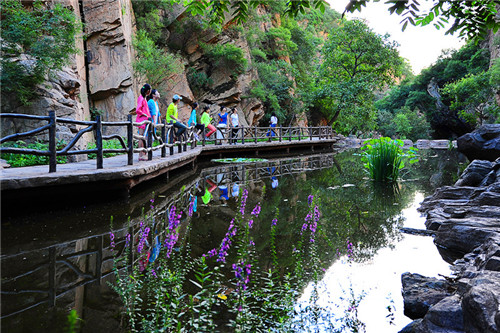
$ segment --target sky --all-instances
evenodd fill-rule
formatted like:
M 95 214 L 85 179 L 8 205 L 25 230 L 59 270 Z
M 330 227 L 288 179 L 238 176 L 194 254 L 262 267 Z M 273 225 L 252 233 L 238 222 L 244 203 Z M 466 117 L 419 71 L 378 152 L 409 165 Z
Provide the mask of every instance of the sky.
M 371 2 L 359 12 L 345 14 L 348 19 L 357 18 L 362 18 L 367 20 L 368 26 L 372 28 L 376 33 L 381 34 L 390 33 L 391 39 L 397 41 L 400 45 L 398 48 L 401 56 L 408 59 L 414 73 L 417 74 L 424 68 L 428 67 L 434 63 L 442 52 L 443 49 L 457 49 L 466 43 L 455 35 L 445 35 L 445 29 L 438 30 L 431 24 L 425 27 L 408 25 L 404 32 L 401 31 L 401 23 L 402 17 L 396 14 L 390 15 L 388 11 L 388 5 L 384 5 L 384 0 L 376 3 Z M 349 0 L 327 0 L 332 8 L 341 13 L 343 12 Z M 424 7 L 426 3 L 431 4 L 429 1 L 423 0 L 420 2 Z

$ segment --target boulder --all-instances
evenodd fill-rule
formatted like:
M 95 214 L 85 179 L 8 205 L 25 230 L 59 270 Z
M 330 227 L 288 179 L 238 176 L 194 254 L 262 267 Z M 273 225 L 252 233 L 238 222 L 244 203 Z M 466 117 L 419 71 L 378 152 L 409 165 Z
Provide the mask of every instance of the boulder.
M 449 297 L 444 298 L 440 301 L 431 307 L 421 323 L 424 332 L 435 332 L 460 333 L 464 332 L 464 318 L 461 303 L 461 299 L 457 294 Z
M 462 174 L 459 179 L 455 184 L 455 186 L 479 186 L 485 178 L 487 176 L 492 172 L 493 163 L 489 161 L 479 160 L 473 160 L 467 167 Z
M 402 274 L 402 280 L 404 304 L 404 314 L 411 319 L 423 318 L 431 306 L 437 303 L 446 297 L 451 295 L 452 286 L 447 281 L 434 278 L 425 277 L 419 274 L 412 274 L 407 272 Z
M 479 159 L 493 161 L 500 157 L 500 124 L 486 124 L 470 133 L 465 134 L 457 139 L 458 150 L 464 154 L 470 160 Z

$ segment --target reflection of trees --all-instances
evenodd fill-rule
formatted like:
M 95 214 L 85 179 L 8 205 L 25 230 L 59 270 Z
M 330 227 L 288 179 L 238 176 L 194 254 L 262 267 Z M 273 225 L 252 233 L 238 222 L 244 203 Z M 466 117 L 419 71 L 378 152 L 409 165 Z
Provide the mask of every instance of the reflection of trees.
M 359 157 L 351 152 L 345 152 L 335 155 L 335 168 L 326 169 L 307 173 L 305 178 L 297 177 L 290 177 L 282 181 L 280 193 L 268 192 L 264 201 L 261 222 L 270 224 L 276 207 L 280 208 L 279 231 L 277 243 L 280 254 L 280 264 L 284 267 L 292 267 L 291 250 L 298 240 L 301 226 L 307 213 L 307 195 L 312 194 L 318 198 L 322 217 L 320 224 L 324 238 L 328 238 L 328 242 L 318 236 L 318 242 L 320 259 L 325 265 L 335 259 L 336 250 L 345 252 L 346 240 L 350 240 L 355 246 L 357 250 L 357 260 L 369 259 L 379 248 L 388 246 L 399 237 L 399 231 L 402 221 L 399 215 L 402 209 L 406 207 L 413 198 L 413 189 L 403 185 L 396 187 L 373 183 L 365 179 L 362 164 Z M 299 194 L 296 204 L 292 204 L 290 199 Z M 261 244 L 265 244 L 265 234 L 261 236 Z M 288 198 L 288 202 L 283 201 Z

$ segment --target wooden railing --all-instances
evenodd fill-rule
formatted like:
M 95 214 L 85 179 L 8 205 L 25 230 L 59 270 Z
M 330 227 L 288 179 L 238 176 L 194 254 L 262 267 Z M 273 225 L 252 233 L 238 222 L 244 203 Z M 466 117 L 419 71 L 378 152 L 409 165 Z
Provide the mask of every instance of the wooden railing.
M 82 154 L 96 154 L 96 169 L 103 169 L 103 157 L 105 153 L 122 153 L 128 155 L 127 164 L 132 166 L 134 162 L 134 153 L 146 152 L 148 160 L 152 160 L 154 151 L 161 150 L 161 158 L 166 157 L 169 149 L 169 155 L 173 155 L 176 146 L 178 154 L 186 150 L 189 144 L 193 150 L 200 142 L 203 147 L 207 144 L 223 144 L 232 143 L 236 144 L 255 143 L 272 141 L 313 140 L 332 139 L 334 134 L 331 127 L 255 127 L 217 128 L 217 133 L 213 134 L 214 138 L 206 138 L 206 132 L 200 133 L 201 139 L 197 140 L 195 134 L 197 130 L 194 126 L 188 127 L 182 137 L 174 139 L 174 133 L 175 129 L 173 125 L 164 123 L 154 124 L 151 119 L 139 123 L 131 121 L 133 116 L 129 115 L 127 121 L 112 122 L 102 121 L 99 115 L 92 121 L 83 121 L 56 117 L 55 111 L 49 111 L 48 116 L 39 116 L 9 113 L 0 113 L 0 119 L 21 119 L 37 121 L 46 121 L 47 124 L 27 132 L 10 134 L 0 139 L 0 144 L 11 141 L 32 137 L 37 134 L 48 131 L 48 150 L 41 150 L 0 146 L 0 153 L 25 154 L 49 157 L 49 172 L 57 172 L 57 157 Z M 66 144 L 61 150 L 57 150 L 56 139 L 56 126 L 58 124 L 86 126 L 77 133 L 70 142 Z M 96 143 L 96 148 L 90 149 L 74 149 L 76 144 L 84 134 L 92 132 Z M 118 134 L 108 135 L 102 135 L 104 127 L 126 127 L 126 140 Z M 104 149 L 103 141 L 117 139 L 122 148 L 114 149 Z M 133 129 L 146 124 L 145 135 L 140 135 Z M 139 140 L 144 143 L 141 148 L 134 147 L 134 142 Z

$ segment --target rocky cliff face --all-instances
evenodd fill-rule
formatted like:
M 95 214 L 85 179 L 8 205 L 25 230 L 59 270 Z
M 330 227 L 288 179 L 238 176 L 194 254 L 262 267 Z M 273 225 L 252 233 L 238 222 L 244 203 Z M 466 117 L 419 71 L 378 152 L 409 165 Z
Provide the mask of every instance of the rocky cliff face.
M 135 110 L 136 102 L 140 88 L 145 82 L 134 72 L 132 64 L 135 56 L 132 40 L 136 27 L 131 0 L 49 0 L 46 4 L 60 3 L 73 10 L 76 16 L 82 19 L 85 37 L 77 39 L 77 45 L 81 52 L 75 56 L 71 64 L 63 70 L 52 74 L 46 84 L 39 86 L 40 98 L 28 106 L 18 105 L 13 102 L 3 101 L 5 111 L 10 112 L 45 115 L 50 110 L 55 110 L 58 117 L 65 117 L 80 120 L 89 120 L 92 114 L 102 114 L 105 121 L 124 121 L 127 115 Z M 194 33 L 181 27 L 193 20 L 183 6 L 175 5 L 171 11 L 161 13 L 167 24 L 164 36 L 164 43 L 173 47 L 165 47 L 165 51 L 176 53 L 184 64 L 185 70 L 165 79 L 166 91 L 161 91 L 162 95 L 160 107 L 163 116 L 174 94 L 180 95 L 182 99 L 179 109 L 181 119 L 187 120 L 191 109 L 188 105 L 197 100 L 202 106 L 209 105 L 214 116 L 220 105 L 238 108 L 241 123 L 246 126 L 256 124 L 264 115 L 262 102 L 257 99 L 249 97 L 252 81 L 259 79 L 257 71 L 250 65 L 246 71 L 239 75 L 233 75 L 232 68 L 212 66 L 199 44 L 214 45 L 232 44 L 243 50 L 244 56 L 251 65 L 250 49 L 244 36 L 231 28 L 232 24 L 229 17 L 221 31 L 199 30 Z M 201 88 L 192 87 L 188 79 L 188 71 L 206 72 L 209 84 Z M 32 129 L 36 126 L 18 122 L 16 124 L 7 122 L 3 124 L 4 132 L 22 131 Z M 68 142 L 72 139 L 78 128 L 58 127 L 58 137 Z M 79 148 L 86 146 L 93 138 L 89 135 L 79 142 Z M 44 135 L 37 138 L 45 141 Z M 19 61 L 29 61 L 29 59 L 19 59 Z M 270 28 L 262 25 L 262 29 Z

